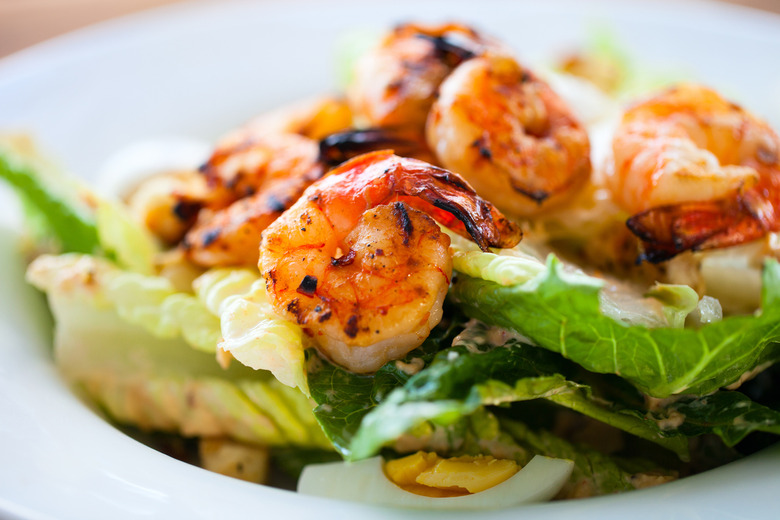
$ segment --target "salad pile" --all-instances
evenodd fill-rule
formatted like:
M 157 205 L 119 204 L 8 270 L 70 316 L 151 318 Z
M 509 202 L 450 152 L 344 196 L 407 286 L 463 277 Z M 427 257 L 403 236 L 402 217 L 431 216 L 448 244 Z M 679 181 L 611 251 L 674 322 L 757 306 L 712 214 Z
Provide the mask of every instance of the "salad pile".
M 505 45 L 463 25 L 398 25 L 351 66 L 345 96 L 321 98 L 265 114 L 221 139 L 204 163 L 140 179 L 118 199 L 95 193 L 43 160 L 27 138 L 0 139 L 0 176 L 17 191 L 27 218 L 28 281 L 45 293 L 56 322 L 54 356 L 60 372 L 111 420 L 134 429 L 199 439 L 199 461 L 206 468 L 264 483 L 270 469 L 296 479 L 306 467 L 341 472 L 337 463 L 383 457 L 366 480 L 388 478 L 410 493 L 441 498 L 486 493 L 463 482 L 491 480 L 500 466 L 507 483 L 550 458 L 570 462 L 538 472 L 552 484 L 528 500 L 596 496 L 660 484 L 725 464 L 775 442 L 780 430 L 780 263 L 780 139 L 768 124 L 703 85 L 682 84 L 662 89 L 640 88 L 616 52 L 602 49 L 571 55 L 553 71 L 530 71 Z M 365 490 L 345 498 L 383 501 Z M 326 495 L 309 481 L 300 491 Z

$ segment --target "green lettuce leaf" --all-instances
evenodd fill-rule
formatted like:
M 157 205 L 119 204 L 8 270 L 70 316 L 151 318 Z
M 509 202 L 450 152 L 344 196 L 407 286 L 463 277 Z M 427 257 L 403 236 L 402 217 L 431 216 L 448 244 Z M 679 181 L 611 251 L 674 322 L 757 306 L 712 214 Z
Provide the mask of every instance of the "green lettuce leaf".
M 780 359 L 780 304 L 780 266 L 777 261 L 767 260 L 763 273 L 762 312 L 754 316 L 734 316 L 693 329 L 657 328 L 625 324 L 604 315 L 600 309 L 600 292 L 604 282 L 580 273 L 567 272 L 552 254 L 545 265 L 533 266 L 533 261 L 486 253 L 468 252 L 455 254 L 454 264 L 459 273 L 450 294 L 453 300 L 469 315 L 489 323 L 514 330 L 530 339 L 535 345 L 558 353 L 593 372 L 619 375 L 648 395 L 662 397 L 683 393 L 703 395 L 733 383 L 743 374 L 761 364 Z
M 410 421 L 407 412 L 421 411 L 421 417 L 432 417 L 431 409 L 441 405 L 450 412 L 453 399 L 446 399 L 423 403 L 415 410 L 405 410 L 399 415 L 391 415 L 397 408 L 393 406 L 386 408 L 388 420 L 381 423 L 381 427 L 394 428 L 392 432 L 381 432 L 387 446 L 399 453 L 408 453 L 418 450 L 435 451 L 446 456 L 489 454 L 501 458 L 514 459 L 521 465 L 526 463 L 536 454 L 575 460 L 576 468 L 564 491 L 564 496 L 590 496 L 634 489 L 636 468 L 626 468 L 616 459 L 585 447 L 573 445 L 548 432 L 531 430 L 523 424 L 503 418 L 499 419 L 484 406 L 479 406 L 466 416 L 457 413 L 447 417 L 448 421 Z M 429 367 L 414 375 L 398 370 L 398 363 L 389 363 L 373 376 L 361 376 L 349 373 L 318 358 L 312 358 L 309 378 L 313 397 L 319 404 L 315 412 L 326 433 L 344 457 L 357 458 L 350 447 L 361 443 L 362 422 L 381 410 L 397 393 L 392 391 L 420 376 L 420 383 L 414 387 L 423 394 L 430 376 L 422 377 L 434 367 L 431 363 L 437 351 L 452 341 L 453 333 L 462 329 L 462 321 L 449 324 L 449 334 L 444 328 L 434 329 L 435 344 L 429 344 L 402 362 L 407 363 L 416 358 Z M 454 379 L 441 386 L 442 392 L 455 395 L 469 392 L 468 388 L 463 391 L 462 381 Z M 479 369 L 496 369 L 485 355 Z M 481 336 L 487 342 L 485 334 L 474 334 L 471 339 L 471 351 Z M 439 354 L 444 372 L 448 354 L 445 350 Z M 536 353 L 551 360 L 556 355 L 535 349 Z M 405 421 L 404 427 L 395 428 L 395 421 Z M 655 431 L 661 430 L 647 420 L 648 426 Z M 633 466 L 653 467 L 649 462 Z M 535 366 L 546 366 L 541 359 Z M 551 369 L 556 364 L 552 362 L 546 365 Z M 458 341 L 464 341 L 462 333 Z M 513 365 L 506 370 L 518 367 Z
M 556 355 L 512 339 L 500 346 L 483 345 L 460 339 L 459 344 L 439 353 L 428 368 L 412 377 L 403 387 L 395 390 L 364 418 L 350 445 L 350 458 L 357 459 L 368 457 L 406 432 L 428 421 L 446 425 L 475 412 L 484 406 L 498 406 L 520 401 L 544 399 L 583 414 L 670 449 L 682 457 L 687 457 L 687 438 L 682 435 L 665 433 L 655 421 L 645 417 L 643 411 L 621 407 L 593 395 L 591 388 L 567 378 L 564 374 L 573 374 L 577 369 Z
M 740 392 L 732 391 L 720 391 L 713 394 L 701 397 L 693 396 L 684 396 L 675 399 L 650 413 L 666 433 L 679 433 L 691 437 L 706 434 L 716 434 L 729 446 L 734 446 L 755 430 L 780 435 L 780 411 L 758 404 Z
M 196 294 L 179 292 L 167 278 L 122 270 L 107 260 L 89 255 L 71 254 L 42 255 L 32 263 L 27 276 L 34 285 L 47 292 L 67 279 L 82 291 L 88 290 L 93 298 L 114 309 L 118 316 L 160 338 L 183 338 L 191 347 L 215 355 L 218 348 L 231 354 L 236 360 L 256 370 L 268 370 L 285 385 L 298 388 L 308 395 L 302 331 L 298 325 L 277 316 L 266 299 L 264 283 L 256 272 L 244 269 L 211 269 L 192 282 Z
M 75 179 L 66 177 L 53 165 L 42 159 L 30 141 L 23 138 L 0 138 L 0 177 L 6 180 L 16 191 L 23 205 L 28 225 L 35 240 L 42 246 L 53 242 L 53 249 L 62 252 L 100 254 L 109 258 L 125 269 L 145 274 L 153 273 L 153 257 L 160 250 L 157 242 L 145 228 L 134 222 L 121 202 L 100 197 Z
M 473 324 L 456 338 L 454 346 L 440 351 L 426 368 L 411 377 L 376 403 L 362 416 L 360 426 L 353 435 L 348 448 L 342 452 L 350 459 L 366 458 L 410 432 L 417 432 L 430 423 L 446 427 L 482 410 L 487 406 L 505 406 L 511 403 L 540 399 L 574 411 L 672 451 L 684 460 L 688 460 L 688 438 L 705 434 L 716 434 L 731 447 L 753 431 L 780 434 L 780 412 L 753 402 L 745 396 L 736 392 L 721 391 L 703 397 L 684 396 L 664 401 L 651 400 L 652 410 L 648 411 L 644 397 L 617 378 L 590 373 L 556 354 L 522 343 L 504 331 Z
M 95 219 L 99 243 L 105 254 L 123 268 L 131 271 L 149 275 L 154 272 L 154 257 L 160 250 L 159 245 L 148 230 L 133 220 L 126 208 L 121 202 L 92 195 L 96 204 Z
M 462 330 L 462 317 L 456 312 L 445 312 L 445 320 L 436 327 L 422 345 L 410 353 L 402 360 L 388 363 L 371 375 L 361 375 L 350 372 L 321 358 L 313 351 L 308 351 L 308 381 L 312 398 L 317 404 L 314 413 L 323 430 L 336 449 L 346 456 L 350 453 L 350 443 L 364 416 L 388 395 L 394 389 L 404 384 L 414 372 L 429 363 L 435 353 L 451 343 L 456 334 Z
M 40 159 L 29 141 L 21 138 L 13 139 L 4 138 L 0 143 L 0 176 L 14 188 L 23 205 L 29 223 L 34 230 L 35 238 L 41 240 L 54 240 L 57 247 L 64 251 L 92 253 L 99 249 L 98 233 L 93 214 L 82 198 L 76 185 L 59 174 L 56 168 Z

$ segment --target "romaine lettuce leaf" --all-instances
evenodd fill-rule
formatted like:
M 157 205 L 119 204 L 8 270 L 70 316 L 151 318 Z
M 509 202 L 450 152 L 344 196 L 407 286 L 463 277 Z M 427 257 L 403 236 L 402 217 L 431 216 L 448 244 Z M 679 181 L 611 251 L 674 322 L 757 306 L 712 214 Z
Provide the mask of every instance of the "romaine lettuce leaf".
M 226 299 L 224 305 L 219 308 L 222 336 L 218 347 L 243 364 L 256 369 L 268 370 L 280 381 L 287 386 L 299 388 L 304 394 L 309 395 L 308 383 L 306 379 L 304 335 L 300 326 L 277 315 L 268 301 L 264 281 L 258 279 L 245 294 Z
M 143 327 L 146 331 L 160 338 L 182 338 L 191 346 L 201 351 L 216 354 L 218 346 L 240 362 L 257 370 L 268 370 L 285 385 L 299 388 L 308 395 L 305 371 L 303 336 L 300 327 L 277 316 L 266 299 L 264 284 L 257 273 L 246 269 L 212 269 L 193 281 L 195 294 L 179 292 L 168 279 L 160 276 L 150 276 L 122 270 L 107 260 L 92 256 L 72 253 L 59 255 L 44 255 L 32 262 L 27 278 L 40 289 L 48 293 L 68 284 L 70 290 L 85 293 L 105 307 L 114 309 L 117 315 L 129 323 Z
M 312 398 L 317 404 L 314 413 L 325 433 L 336 449 L 346 456 L 350 453 L 349 447 L 353 436 L 359 427 L 364 416 L 388 395 L 391 391 L 405 383 L 415 371 L 428 364 L 437 352 L 451 343 L 456 334 L 462 330 L 463 317 L 455 312 L 445 312 L 445 319 L 431 333 L 422 345 L 410 353 L 402 360 L 388 363 L 382 367 L 374 375 L 361 375 L 350 372 L 321 358 L 313 351 L 308 351 L 308 381 Z
M 0 177 L 6 180 L 16 191 L 23 204 L 29 227 L 33 229 L 34 239 L 44 243 L 54 242 L 54 249 L 65 253 L 70 252 L 105 255 L 125 269 L 145 274 L 151 274 L 153 270 L 153 257 L 159 250 L 158 244 L 147 230 L 132 220 L 126 209 L 119 201 L 109 200 L 96 195 L 75 179 L 66 177 L 56 167 L 42 159 L 30 140 L 18 137 L 0 139 Z
M 450 423 L 411 420 L 412 426 L 407 432 L 404 427 L 381 433 L 387 441 L 387 446 L 402 454 L 419 450 L 433 450 L 445 455 L 475 454 L 490 454 L 496 457 L 514 459 L 521 465 L 526 463 L 536 454 L 575 460 L 576 469 L 565 489 L 565 496 L 590 496 L 634 489 L 634 471 L 623 467 L 618 460 L 582 446 L 575 446 L 547 432 L 530 430 L 525 424 L 503 418 L 499 419 L 485 407 L 480 406 L 467 415 L 456 414 L 448 418 Z M 319 358 L 313 358 L 309 379 L 313 396 L 320 403 L 315 412 L 326 433 L 345 457 L 357 458 L 351 448 L 361 433 L 361 422 L 383 408 L 385 402 L 393 399 L 393 391 L 418 376 L 399 371 L 397 363 L 390 363 L 373 376 L 351 374 Z M 448 335 L 443 328 L 433 331 L 438 344 L 427 344 L 428 351 L 415 352 L 411 355 L 429 365 L 436 351 L 453 339 L 452 330 Z M 392 428 L 397 420 L 410 424 L 406 411 L 400 415 L 387 415 L 380 426 Z M 430 417 L 425 406 L 451 408 L 452 399 L 421 403 L 422 417 Z M 451 378 L 449 384 L 442 384 L 442 391 L 454 394 L 465 393 L 460 381 Z M 425 384 L 422 380 L 416 387 L 418 392 L 425 392 Z M 536 350 L 543 357 L 554 358 L 554 354 Z M 444 368 L 447 355 L 445 351 L 440 354 Z M 457 322 L 455 330 L 460 330 L 463 322 Z M 424 369 L 418 373 L 421 378 L 429 369 Z M 656 431 L 660 429 L 647 424 Z M 653 466 L 645 462 L 644 467 Z
M 118 265 L 127 270 L 147 275 L 151 275 L 154 271 L 154 257 L 160 250 L 159 245 L 148 230 L 133 220 L 126 208 L 121 202 L 92 195 L 95 206 L 95 219 L 99 242 L 102 249 L 108 257 L 115 261 Z
M 364 418 L 350 445 L 350 458 L 358 459 L 368 457 L 406 432 L 428 421 L 446 425 L 489 405 L 497 406 L 519 401 L 545 399 L 653 442 L 673 451 L 683 458 L 688 456 L 687 438 L 679 434 L 666 434 L 655 421 L 645 417 L 643 411 L 619 406 L 594 395 L 588 386 L 567 378 L 564 374 L 573 374 L 577 368 L 554 354 L 511 339 L 501 346 L 483 345 L 464 341 L 439 353 L 428 368 L 414 376 L 401 388 L 395 390 Z
M 427 451 L 435 451 L 440 454 L 449 456 L 468 455 L 489 455 L 498 458 L 515 460 L 519 465 L 526 465 L 536 453 L 520 445 L 508 434 L 502 428 L 499 420 L 488 408 L 482 408 L 450 425 L 444 426 L 429 422 L 415 429 L 413 438 L 406 435 L 392 445 L 394 449 L 404 448 L 404 452 L 410 452 L 409 446 L 415 440 L 424 444 L 418 448 Z
M 235 363 L 225 370 L 215 360 L 213 344 L 210 352 L 202 352 L 190 347 L 178 333 L 159 334 L 168 327 L 172 330 L 179 326 L 160 319 L 150 326 L 153 312 L 139 312 L 132 320 L 122 317 L 107 285 L 128 275 L 107 262 L 90 256 L 72 254 L 39 258 L 32 265 L 27 275 L 34 285 L 46 291 L 55 320 L 55 359 L 61 373 L 116 421 L 135 425 L 143 429 L 176 432 L 186 436 L 225 436 L 245 442 L 269 445 L 295 445 L 324 448 L 330 445 L 312 415 L 313 404 L 302 393 L 279 384 L 268 372 L 253 370 Z M 143 308 L 145 300 L 150 309 L 159 308 L 156 298 L 168 292 L 163 286 L 158 293 L 132 294 L 127 298 L 136 298 L 136 310 Z M 199 322 L 187 320 L 191 326 L 197 327 Z M 141 326 L 133 320 L 146 322 L 148 326 Z
M 398 386 L 388 394 L 386 387 L 380 400 L 366 396 L 357 402 L 351 400 L 350 407 L 363 406 L 361 423 L 343 452 L 348 459 L 359 459 L 373 456 L 381 447 L 392 446 L 398 439 L 431 423 L 444 427 L 455 424 L 467 417 L 483 411 L 485 406 L 502 406 L 515 402 L 540 399 L 574 411 L 670 450 L 684 460 L 688 459 L 688 438 L 704 434 L 717 434 L 731 447 L 751 432 L 758 431 L 780 434 L 780 412 L 755 403 L 740 393 L 723 391 L 702 397 L 684 396 L 664 401 L 650 400 L 653 405 L 649 412 L 643 396 L 617 378 L 588 372 L 557 354 L 525 344 L 501 331 L 472 323 L 468 329 L 456 337 L 452 347 L 441 350 L 425 368 L 405 381 L 397 381 Z M 374 389 L 375 381 L 370 385 L 366 382 L 366 389 Z
M 566 272 L 552 254 L 545 265 L 530 267 L 532 260 L 475 252 L 460 253 L 454 256 L 454 265 L 459 273 L 450 294 L 466 313 L 487 323 L 509 328 L 522 334 L 540 347 L 557 352 L 593 372 L 615 374 L 629 381 L 646 394 L 657 398 L 683 393 L 703 395 L 735 382 L 744 373 L 761 364 L 780 358 L 780 273 L 778 261 L 767 260 L 763 273 L 762 312 L 754 316 L 734 316 L 693 329 L 655 328 L 628 326 L 602 314 L 599 304 L 601 281 L 583 274 Z
M 85 253 L 93 253 L 99 249 L 98 233 L 93 214 L 79 196 L 78 189 L 72 182 L 59 175 L 55 168 L 40 159 L 30 141 L 23 138 L 5 138 L 0 141 L 0 176 L 14 188 L 23 204 L 28 221 L 35 230 L 36 239 L 53 239 L 61 250 Z
M 219 321 L 195 295 L 177 292 L 166 278 L 139 274 L 122 270 L 107 260 L 95 256 L 70 253 L 59 255 L 42 255 L 31 264 L 28 273 L 28 281 L 49 295 L 54 291 L 68 291 L 93 300 L 104 308 L 113 308 L 117 315 L 129 323 L 140 326 L 150 333 L 161 338 L 176 338 L 181 336 L 193 347 L 201 351 L 214 353 L 220 337 Z
M 680 433 L 691 437 L 706 434 L 716 434 L 729 446 L 734 446 L 755 430 L 780 435 L 780 411 L 758 404 L 740 392 L 732 391 L 720 391 L 703 397 L 685 396 L 673 399 L 650 413 L 666 433 Z

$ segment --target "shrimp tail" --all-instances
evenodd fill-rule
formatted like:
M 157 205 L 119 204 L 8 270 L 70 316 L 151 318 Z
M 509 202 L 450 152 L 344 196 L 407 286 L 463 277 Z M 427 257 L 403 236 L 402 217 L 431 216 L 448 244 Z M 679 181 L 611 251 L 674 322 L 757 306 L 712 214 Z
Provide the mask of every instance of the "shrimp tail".
M 426 182 L 418 182 L 418 178 L 404 178 L 399 190 L 407 195 L 426 202 L 436 209 L 424 208 L 427 212 L 444 225 L 462 234 L 461 223 L 466 232 L 483 251 L 488 251 L 490 247 L 506 248 L 515 246 L 522 238 L 522 229 L 502 215 L 496 207 L 477 196 L 473 189 L 459 176 L 446 170 L 434 167 L 425 167 Z M 415 205 L 415 201 L 410 201 L 411 205 Z
M 760 238 L 775 227 L 757 210 L 762 206 L 766 208 L 767 204 L 760 204 L 754 197 L 747 197 L 734 200 L 724 199 L 702 202 L 660 206 L 644 211 L 629 218 L 626 223 L 629 229 L 643 241 L 644 250 L 639 259 L 657 263 L 667 260 L 685 251 L 697 251 L 731 246 Z
M 387 150 L 362 155 L 350 160 L 331 172 L 323 181 L 337 183 L 344 176 L 348 177 L 355 197 L 360 197 L 371 207 L 395 201 L 401 201 L 432 216 L 436 220 L 461 235 L 471 237 L 484 252 L 491 247 L 514 247 L 522 238 L 522 231 L 517 225 L 506 218 L 491 204 L 478 196 L 471 186 L 459 175 L 415 159 L 400 157 Z
M 432 43 L 436 56 L 452 68 L 467 60 L 475 57 L 484 52 L 484 45 L 478 43 L 480 38 L 475 32 L 471 31 L 470 38 L 464 38 L 462 34 L 455 33 L 451 34 L 444 33 L 435 35 L 420 32 L 414 36 L 428 41 Z
M 399 129 L 387 128 L 369 128 L 348 130 L 328 135 L 319 141 L 319 147 L 320 161 L 329 166 L 334 167 L 352 158 L 362 154 L 378 150 L 391 149 L 396 153 L 402 156 L 413 156 L 427 151 L 427 146 L 422 138 L 414 139 Z

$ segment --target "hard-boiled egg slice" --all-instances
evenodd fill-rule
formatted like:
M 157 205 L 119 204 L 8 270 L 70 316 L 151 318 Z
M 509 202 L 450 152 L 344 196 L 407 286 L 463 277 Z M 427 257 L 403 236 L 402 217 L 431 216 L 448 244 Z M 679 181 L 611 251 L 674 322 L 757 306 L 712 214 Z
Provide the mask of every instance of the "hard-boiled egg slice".
M 383 460 L 380 456 L 355 462 L 340 462 L 312 465 L 305 468 L 298 482 L 298 492 L 309 495 L 382 505 L 421 509 L 443 509 L 480 510 L 504 508 L 524 503 L 546 501 L 555 496 L 570 476 L 573 466 L 570 460 L 549 458 L 537 455 L 524 467 L 510 478 L 486 490 L 468 495 L 452 497 L 427 497 L 407 492 L 390 481 L 383 471 Z

